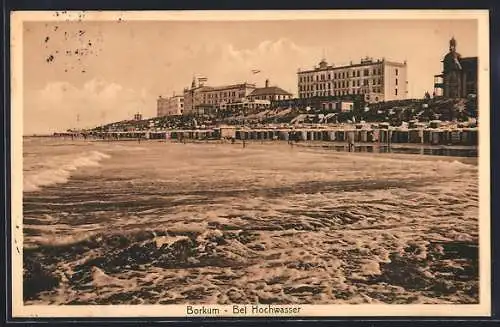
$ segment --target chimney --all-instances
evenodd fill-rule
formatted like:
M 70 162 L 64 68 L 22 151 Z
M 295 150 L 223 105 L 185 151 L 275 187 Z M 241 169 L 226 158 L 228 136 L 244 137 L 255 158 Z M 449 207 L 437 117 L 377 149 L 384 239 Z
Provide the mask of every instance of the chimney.
M 266 79 L 265 83 L 265 87 L 268 88 L 269 86 L 269 79 Z

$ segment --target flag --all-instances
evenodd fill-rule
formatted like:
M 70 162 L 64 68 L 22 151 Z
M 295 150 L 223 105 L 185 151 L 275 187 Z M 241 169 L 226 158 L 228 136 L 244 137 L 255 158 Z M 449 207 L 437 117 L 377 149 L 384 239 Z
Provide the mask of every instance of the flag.
M 252 72 L 252 74 L 257 74 L 261 72 L 260 70 L 254 69 L 250 72 Z

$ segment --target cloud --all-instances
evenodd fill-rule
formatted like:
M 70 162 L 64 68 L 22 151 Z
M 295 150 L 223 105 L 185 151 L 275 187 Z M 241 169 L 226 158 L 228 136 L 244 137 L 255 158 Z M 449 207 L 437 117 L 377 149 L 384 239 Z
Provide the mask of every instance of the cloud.
M 280 38 L 272 40 L 264 40 L 252 48 L 246 48 L 238 49 L 232 44 L 224 43 L 213 46 L 200 45 L 197 54 L 196 62 L 210 62 L 210 65 L 199 65 L 200 73 L 207 76 L 211 85 L 217 85 L 241 82 L 245 81 L 258 83 L 259 85 L 263 84 L 265 79 L 271 79 L 271 84 L 279 86 L 292 92 L 296 92 L 297 78 L 297 69 L 300 67 L 308 67 L 314 64 L 321 59 L 321 48 L 299 45 L 286 38 Z M 257 69 L 262 72 L 257 75 L 252 75 L 251 70 Z
M 106 122 L 130 119 L 135 112 L 140 111 L 146 116 L 153 116 L 156 110 L 155 97 L 145 89 L 138 90 L 127 88 L 122 85 L 100 79 L 91 79 L 79 87 L 67 82 L 58 81 L 48 83 L 41 89 L 25 92 L 24 109 L 24 134 L 64 131 L 69 128 L 81 128 L 92 127 Z

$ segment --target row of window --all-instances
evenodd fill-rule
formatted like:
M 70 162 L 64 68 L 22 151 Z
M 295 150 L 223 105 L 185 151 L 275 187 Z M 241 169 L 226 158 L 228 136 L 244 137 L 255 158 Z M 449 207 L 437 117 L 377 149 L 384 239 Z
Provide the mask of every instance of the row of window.
M 319 90 L 328 89 L 332 88 L 340 88 L 361 86 L 361 80 L 352 80 L 351 82 L 347 81 L 341 81 L 330 83 L 322 84 L 298 85 L 299 91 Z M 373 85 L 378 85 L 383 84 L 382 78 L 381 78 L 371 80 L 367 79 L 363 79 L 363 86 L 368 86 L 369 82 Z M 398 80 L 396 77 L 395 81 L 395 85 L 398 86 Z
M 203 94 L 203 98 L 211 99 L 213 98 L 217 99 L 218 98 L 224 98 L 233 97 L 233 98 L 237 96 L 237 92 L 233 91 L 224 91 L 226 92 L 210 93 Z M 245 92 L 239 92 L 238 95 L 238 97 L 243 97 L 245 96 Z
M 291 97 L 287 95 L 264 95 L 262 96 L 255 96 L 251 97 L 254 99 L 261 100 L 283 100 L 288 99 Z
M 298 85 L 299 91 L 304 91 L 321 90 L 334 88 L 334 89 L 350 87 L 361 87 L 361 80 L 354 80 L 350 82 L 346 81 L 321 84 L 303 85 Z M 383 85 L 383 79 L 381 78 L 370 80 L 364 78 L 362 86 L 375 85 Z M 396 80 L 396 86 L 397 84 L 397 78 Z
M 362 69 L 349 71 L 329 73 L 324 73 L 318 76 L 317 73 L 312 73 L 311 75 L 299 76 L 299 82 L 304 83 L 306 82 L 321 81 L 336 79 L 341 79 L 359 77 L 364 76 L 362 77 L 370 76 L 370 72 L 373 75 L 382 75 L 382 68 L 378 68 L 368 69 Z M 396 70 L 396 76 L 397 74 L 397 68 Z
M 364 94 L 369 92 L 369 90 L 361 89 L 347 89 L 343 90 L 336 90 L 334 91 L 330 90 L 322 91 L 304 92 L 300 93 L 301 97 L 323 96 L 336 96 L 354 94 L 352 95 Z M 380 88 L 373 88 L 370 92 L 377 93 L 382 93 L 382 89 Z M 304 95 L 306 96 L 301 96 Z
M 299 98 L 307 98 L 315 96 L 334 96 L 351 95 L 368 94 L 362 89 L 352 89 L 348 90 L 333 91 L 329 90 L 327 91 L 323 91 L 305 92 L 299 93 Z M 380 89 L 375 88 L 371 90 L 374 93 L 382 93 Z M 394 89 L 394 95 L 397 96 L 398 94 L 398 89 Z
M 184 104 L 185 103 L 168 102 L 159 102 L 158 105 L 159 108 L 176 108 L 178 107 L 183 108 Z
M 383 79 L 384 78 L 380 77 L 378 78 L 374 78 L 372 79 L 368 78 L 352 80 L 336 81 L 330 82 L 325 84 L 333 84 L 335 88 L 336 87 L 338 87 L 334 85 L 341 85 L 343 84 L 348 85 L 351 83 L 353 86 L 360 85 L 362 80 L 363 85 L 368 85 L 368 83 L 375 84 L 381 84 L 383 83 Z M 299 83 L 299 85 L 315 85 L 319 84 L 316 82 L 311 83 L 313 84 L 306 84 L 309 82 L 304 82 L 306 83 Z M 323 81 L 318 81 L 320 82 L 319 85 Z M 396 78 L 396 84 L 398 83 Z
M 253 99 L 260 100 L 270 100 L 268 101 L 275 100 L 283 100 L 288 99 L 291 97 L 287 95 L 269 95 L 267 96 L 258 96 L 252 97 Z M 218 104 L 222 101 L 224 101 L 224 99 L 218 99 L 220 100 L 214 99 L 209 99 L 207 100 L 204 96 L 203 101 L 203 103 L 210 104 Z M 241 98 L 237 98 L 239 99 L 229 99 L 225 102 L 227 103 L 237 103 L 241 102 Z
M 211 104 L 218 104 L 222 101 L 224 101 L 227 103 L 235 103 L 240 102 L 240 99 L 230 99 L 225 101 L 225 100 L 224 99 L 216 100 L 213 99 L 207 100 L 204 97 L 203 101 L 201 101 L 202 103 Z
M 329 73 L 324 73 L 320 75 L 316 73 L 311 73 L 313 74 L 307 75 L 299 76 L 299 82 L 304 83 L 318 81 L 322 81 L 336 79 L 341 79 L 350 78 L 361 77 L 361 72 L 363 72 L 362 76 L 365 77 L 370 76 L 370 71 L 374 75 L 382 75 L 382 67 L 370 69 L 362 69 L 349 71 Z M 397 77 L 400 71 L 396 67 L 394 72 Z

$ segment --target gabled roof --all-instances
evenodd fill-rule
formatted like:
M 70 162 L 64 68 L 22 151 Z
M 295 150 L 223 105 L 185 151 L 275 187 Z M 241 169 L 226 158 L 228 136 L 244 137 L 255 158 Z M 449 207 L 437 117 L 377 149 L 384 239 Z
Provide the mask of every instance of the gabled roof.
M 272 86 L 271 87 L 257 88 L 249 95 L 252 96 L 271 95 L 291 95 L 292 94 L 278 87 Z

